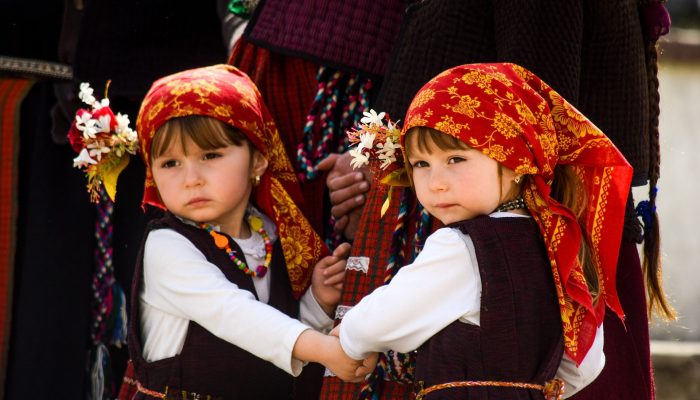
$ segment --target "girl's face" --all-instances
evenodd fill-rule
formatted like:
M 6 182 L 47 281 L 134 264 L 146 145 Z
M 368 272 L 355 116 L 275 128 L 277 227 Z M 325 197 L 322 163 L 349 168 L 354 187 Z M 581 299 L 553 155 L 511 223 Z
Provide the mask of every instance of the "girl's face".
M 428 147 L 422 149 L 417 143 L 417 134 L 411 134 L 406 141 L 411 150 L 408 161 L 412 167 L 412 178 L 418 199 L 427 210 L 444 224 L 448 224 L 490 214 L 504 201 L 503 196 L 510 191 L 516 173 L 506 168 L 502 168 L 502 177 L 499 177 L 497 162 L 477 150 L 471 148 L 443 150 L 429 140 Z
M 227 232 L 230 227 L 239 227 L 243 219 L 252 189 L 252 179 L 263 174 L 267 166 L 267 161 L 259 152 L 254 151 L 252 156 L 247 144 L 240 146 L 234 144 L 212 150 L 203 150 L 189 139 L 185 139 L 184 151 L 179 141 L 173 141 L 163 154 L 152 160 L 151 166 L 153 177 L 162 200 L 169 211 L 181 217 L 200 223 L 207 223 L 221 226 L 221 230 Z

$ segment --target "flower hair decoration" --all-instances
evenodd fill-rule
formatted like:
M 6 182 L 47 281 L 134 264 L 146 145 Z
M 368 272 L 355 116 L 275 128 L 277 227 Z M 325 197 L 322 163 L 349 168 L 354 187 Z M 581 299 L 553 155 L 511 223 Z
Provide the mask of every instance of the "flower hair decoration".
M 400 143 L 400 130 L 397 126 L 397 122 L 391 121 L 385 112 L 378 113 L 371 108 L 369 112 L 363 112 L 364 117 L 360 121 L 358 127 L 346 132 L 351 146 L 349 152 L 352 158 L 350 164 L 355 169 L 368 165 L 373 178 L 383 184 L 390 186 L 387 198 L 382 207 L 381 213 L 382 217 L 389 206 L 392 188 L 396 186 L 404 187 L 409 185 L 403 159 L 403 155 Z M 383 123 L 386 115 L 386 125 Z
M 93 94 L 93 90 L 88 83 L 80 83 L 79 98 L 89 107 L 78 109 L 74 120 L 68 133 L 68 138 L 72 147 L 79 155 L 73 159 L 73 166 L 84 171 L 87 178 L 87 190 L 96 210 L 94 264 L 91 288 L 92 292 L 90 336 L 92 343 L 89 351 L 90 369 L 90 392 L 92 398 L 116 397 L 113 391 L 115 384 L 105 371 L 111 368 L 109 345 L 120 347 L 126 344 L 127 328 L 126 301 L 125 294 L 115 278 L 112 241 L 114 204 L 118 176 L 128 164 L 130 156 L 138 151 L 137 133 L 129 127 L 129 119 L 127 115 L 113 113 L 107 96 L 110 80 L 106 83 L 104 99 L 98 101 Z
M 91 201 L 95 203 L 99 201 L 102 186 L 111 200 L 115 200 L 117 179 L 119 175 L 128 164 L 129 160 L 129 154 L 135 154 L 138 150 L 137 133 L 129 127 L 129 116 L 118 113 L 115 115 L 111 109 L 107 93 L 111 81 L 108 81 L 105 90 L 105 98 L 98 101 L 93 94 L 94 90 L 90 87 L 89 83 L 80 83 L 79 98 L 90 107 L 78 109 L 68 135 L 72 148 L 79 154 L 73 161 L 73 166 L 84 171 L 88 180 L 87 188 Z

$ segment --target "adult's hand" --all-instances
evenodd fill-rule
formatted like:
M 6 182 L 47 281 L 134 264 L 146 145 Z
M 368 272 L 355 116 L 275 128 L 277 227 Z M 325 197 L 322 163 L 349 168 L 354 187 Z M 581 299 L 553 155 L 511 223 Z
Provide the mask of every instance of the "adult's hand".
M 359 222 L 366 199 L 366 194 L 370 188 L 369 173 L 365 168 L 354 170 L 350 164 L 351 156 L 348 152 L 341 154 L 333 153 L 319 163 L 318 169 L 329 171 L 326 182 L 330 195 L 331 207 L 331 213 L 336 220 L 335 230 L 349 240 L 353 240 L 359 226 Z

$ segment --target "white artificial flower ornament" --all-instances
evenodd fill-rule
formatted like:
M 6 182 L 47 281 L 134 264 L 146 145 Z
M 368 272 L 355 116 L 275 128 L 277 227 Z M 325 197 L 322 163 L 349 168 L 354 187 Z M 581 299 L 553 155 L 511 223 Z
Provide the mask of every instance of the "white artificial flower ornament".
M 386 142 L 377 144 L 378 149 L 378 158 L 382 161 L 381 168 L 385 169 L 392 163 L 396 161 L 396 156 L 395 156 L 397 149 L 400 149 L 400 144 L 394 142 L 389 138 L 387 138 Z
M 82 101 L 90 106 L 94 106 L 93 105 L 96 101 L 95 97 L 93 96 L 94 90 L 90 87 L 89 83 L 84 82 L 80 84 L 80 91 L 78 96 Z
M 363 124 L 372 125 L 383 126 L 383 119 L 386 114 L 385 112 L 380 112 L 379 114 L 371 108 L 369 112 L 363 112 L 363 118 L 359 121 Z
M 110 147 L 105 146 L 103 142 L 97 141 L 98 142 L 91 143 L 87 145 L 87 148 L 91 157 L 97 158 L 98 161 L 101 161 L 102 155 L 110 152 L 111 151 Z
M 98 162 L 91 158 L 86 148 L 83 148 L 77 157 L 73 159 L 73 166 L 77 168 L 82 168 L 87 166 L 91 164 L 98 164 L 96 163 Z
M 367 132 L 369 133 L 364 133 L 360 135 L 360 145 L 364 148 L 371 150 L 372 150 L 374 146 L 374 142 L 376 135 L 375 133 L 371 133 Z
M 98 132 L 109 133 L 111 129 L 110 127 L 111 123 L 111 117 L 108 115 L 103 115 L 98 118 L 98 123 L 96 124 L 96 128 Z
M 356 146 L 348 151 L 352 158 L 350 162 L 351 166 L 356 169 L 368 165 L 373 179 L 389 187 L 385 200 L 381 207 L 380 214 L 383 218 L 389 207 L 393 186 L 410 186 L 403 163 L 403 155 L 401 155 L 400 137 L 401 131 L 388 117 L 386 127 L 383 122 L 386 112 L 377 113 L 374 109 L 363 113 L 364 116 L 357 127 L 347 132 L 349 143 Z
M 118 114 L 114 115 L 110 107 L 110 103 L 106 93 L 109 86 L 109 81 L 105 90 L 105 98 L 98 101 L 94 96 L 94 91 L 88 83 L 81 83 L 78 97 L 90 108 L 77 110 L 74 122 L 68 134 L 71 145 L 78 155 L 73 161 L 74 167 L 84 170 L 88 181 L 87 187 L 91 201 L 98 202 L 103 188 L 112 202 L 116 194 L 116 179 L 129 162 L 129 154 L 136 154 L 138 147 L 137 133 L 128 126 L 130 122 L 127 115 Z
M 360 168 L 365 165 L 369 164 L 369 157 L 362 152 L 363 148 L 361 144 L 356 147 L 356 148 L 349 150 L 349 154 L 350 154 L 352 158 L 349 164 L 355 169 Z

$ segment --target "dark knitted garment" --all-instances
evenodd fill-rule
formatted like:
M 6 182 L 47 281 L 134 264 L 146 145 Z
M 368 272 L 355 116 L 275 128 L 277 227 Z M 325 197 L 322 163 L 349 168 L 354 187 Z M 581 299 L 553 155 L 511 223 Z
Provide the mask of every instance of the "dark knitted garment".
M 139 299 L 143 270 L 143 245 L 134 276 L 132 288 L 128 343 L 130 355 L 136 372 L 136 378 L 145 388 L 163 393 L 167 387 L 169 393 L 177 393 L 181 390 L 226 399 L 279 399 L 290 398 L 293 390 L 293 377 L 277 367 L 215 336 L 195 322 L 190 321 L 184 346 L 180 354 L 173 357 L 148 363 L 142 357 Z M 172 229 L 188 238 L 206 257 L 208 261 L 218 266 L 228 280 L 257 296 L 252 280 L 235 266 L 224 251 L 216 247 L 211 237 L 205 230 L 184 224 L 168 213 L 164 218 L 149 223 L 147 232 L 158 229 Z M 274 245 L 272 261 L 270 268 L 271 282 L 269 305 L 292 317 L 297 317 L 299 310 L 298 302 L 293 299 L 279 240 Z M 241 250 L 233 240 L 229 239 L 231 247 L 241 255 Z
M 555 2 L 542 0 L 524 2 L 515 0 L 494 2 L 481 0 L 423 1 L 409 8 L 375 107 L 394 116 L 403 116 L 413 96 L 424 83 L 443 70 L 462 64 L 488 62 L 513 62 L 531 70 L 578 108 L 609 136 L 635 169 L 634 185 L 643 185 L 646 181 L 649 169 L 649 128 L 647 76 L 642 31 L 637 2 L 629 0 L 613 2 L 600 0 Z
M 537 225 L 531 218 L 493 218 L 484 216 L 453 225 L 469 235 L 474 243 L 482 284 L 480 326 L 455 321 L 434 336 L 419 348 L 416 369 L 416 382 L 424 381 L 425 388 L 436 384 L 459 381 L 483 381 L 487 380 L 542 384 L 554 377 L 563 354 L 562 326 L 556 291 L 547 254 Z M 475 387 L 444 389 L 428 395 L 426 399 L 544 399 L 542 392 L 530 389 L 513 388 Z
M 398 34 L 405 6 L 404 0 L 371 0 L 349 1 L 308 0 L 302 1 L 273 0 L 263 0 L 258 6 L 244 35 L 250 42 L 283 54 L 301 57 L 323 65 L 372 77 L 382 76 L 385 71 L 392 46 Z
M 98 94 L 108 79 L 112 80 L 109 96 L 134 96 L 140 101 L 155 79 L 186 69 L 221 63 L 226 60 L 227 50 L 221 35 L 221 25 L 214 0 L 205 0 L 196 3 L 161 0 L 144 1 L 86 1 L 75 54 L 74 73 L 77 82 L 90 82 Z

